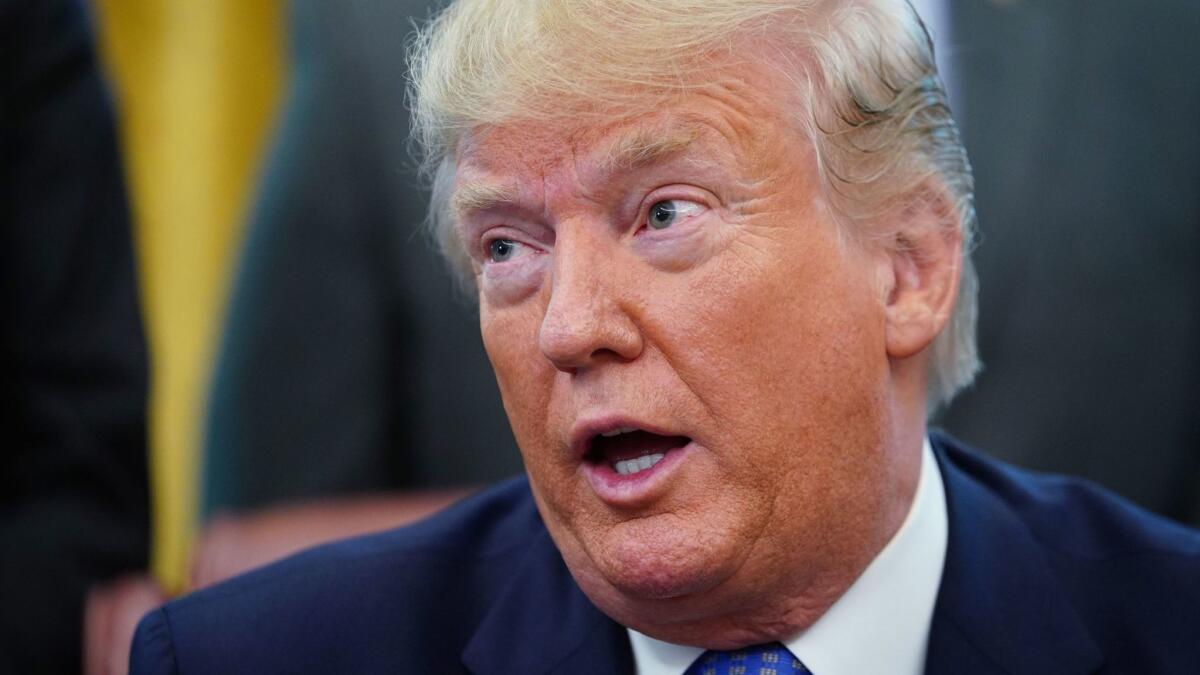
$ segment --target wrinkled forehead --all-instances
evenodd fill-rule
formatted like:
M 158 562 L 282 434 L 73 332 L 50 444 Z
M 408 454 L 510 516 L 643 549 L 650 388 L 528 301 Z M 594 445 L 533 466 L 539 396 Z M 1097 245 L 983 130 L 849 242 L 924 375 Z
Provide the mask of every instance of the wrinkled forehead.
M 777 150 L 766 146 L 766 138 L 758 132 L 767 125 L 788 129 L 796 142 L 808 144 L 805 128 L 798 122 L 795 88 L 775 71 L 748 65 L 727 71 L 706 85 L 668 96 L 649 97 L 642 107 L 554 120 L 516 121 L 506 124 L 481 125 L 465 133 L 458 144 L 455 162 L 457 172 L 451 205 L 455 213 L 497 196 L 497 189 L 518 189 L 524 184 L 566 171 L 576 174 L 581 182 L 590 183 L 615 173 L 630 172 L 678 158 L 694 163 L 713 162 L 732 163 L 771 154 Z
M 525 179 L 567 171 L 588 173 L 617 171 L 631 169 L 685 153 L 696 145 L 703 145 L 711 131 L 705 121 L 693 116 L 667 113 L 628 118 L 594 127 L 576 124 L 521 123 L 477 129 L 465 137 L 457 159 L 456 200 L 462 202 L 461 192 L 482 179 L 506 176 Z

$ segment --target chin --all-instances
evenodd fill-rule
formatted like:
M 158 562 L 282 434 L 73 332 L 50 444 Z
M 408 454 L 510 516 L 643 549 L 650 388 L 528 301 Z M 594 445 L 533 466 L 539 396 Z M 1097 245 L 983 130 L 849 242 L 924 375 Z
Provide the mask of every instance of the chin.
M 687 561 L 644 557 L 613 569 L 594 568 L 576 577 L 582 590 L 600 610 L 618 623 L 655 638 L 675 643 L 701 646 L 707 649 L 733 649 L 778 639 L 792 634 L 794 627 L 779 631 L 773 620 L 745 616 L 745 600 L 729 582 L 733 571 L 715 561 L 694 557 Z M 758 613 L 766 609 L 754 604 Z
M 673 599 L 706 592 L 718 586 L 730 576 L 735 565 L 728 553 L 729 543 L 713 532 L 681 527 L 678 518 L 662 515 L 637 519 L 616 525 L 592 552 L 591 558 L 603 580 L 617 592 L 632 601 Z

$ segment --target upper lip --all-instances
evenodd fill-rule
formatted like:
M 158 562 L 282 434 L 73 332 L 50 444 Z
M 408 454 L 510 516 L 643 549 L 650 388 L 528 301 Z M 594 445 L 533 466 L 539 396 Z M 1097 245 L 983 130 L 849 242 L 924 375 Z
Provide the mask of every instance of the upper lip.
M 623 415 L 605 415 L 579 420 L 573 425 L 570 434 L 570 446 L 575 457 L 582 458 L 590 451 L 593 439 L 601 434 L 621 430 L 636 430 L 664 436 L 683 436 L 683 434 L 673 431 Z

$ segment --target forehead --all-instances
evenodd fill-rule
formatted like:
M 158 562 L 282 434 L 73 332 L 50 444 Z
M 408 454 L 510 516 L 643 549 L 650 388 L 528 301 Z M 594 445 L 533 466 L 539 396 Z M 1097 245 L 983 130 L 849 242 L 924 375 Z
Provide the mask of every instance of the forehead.
M 565 171 L 576 175 L 579 181 L 588 183 L 678 159 L 694 163 L 760 159 L 776 154 L 781 133 L 793 142 L 808 144 L 795 117 L 794 89 L 769 70 L 748 66 L 722 72 L 711 83 L 650 100 L 641 110 L 600 113 L 572 119 L 524 121 L 475 129 L 464 137 L 457 154 L 458 171 L 453 202 L 456 211 L 499 198 L 507 192 L 527 191 L 530 180 L 546 180 Z

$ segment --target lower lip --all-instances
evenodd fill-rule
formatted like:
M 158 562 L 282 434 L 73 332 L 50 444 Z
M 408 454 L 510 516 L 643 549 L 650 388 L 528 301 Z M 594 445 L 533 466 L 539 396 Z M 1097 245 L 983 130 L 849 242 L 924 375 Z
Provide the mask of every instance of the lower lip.
M 686 445 L 667 451 L 662 459 L 651 467 L 633 474 L 620 475 L 609 462 L 593 463 L 584 461 L 582 468 L 594 491 L 601 500 L 610 505 L 629 508 L 645 505 L 660 496 L 665 490 L 671 476 L 693 450 L 696 442 L 692 441 Z

